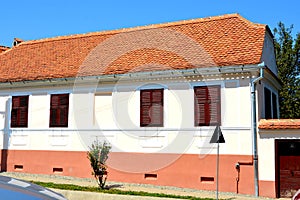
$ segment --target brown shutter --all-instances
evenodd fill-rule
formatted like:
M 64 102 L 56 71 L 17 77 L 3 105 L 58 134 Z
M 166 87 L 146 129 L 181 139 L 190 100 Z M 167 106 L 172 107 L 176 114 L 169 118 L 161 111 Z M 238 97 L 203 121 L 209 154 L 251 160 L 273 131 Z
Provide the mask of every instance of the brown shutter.
M 11 127 L 17 127 L 17 119 L 18 111 L 19 110 L 12 108 L 11 115 Z
M 57 109 L 53 108 L 51 108 L 50 111 L 50 127 L 55 127 L 57 123 L 56 124 L 57 114 Z
M 221 109 L 220 90 L 220 86 L 199 86 L 201 87 L 196 87 L 194 88 L 195 98 L 194 103 L 195 109 L 194 107 L 195 126 L 203 126 L 216 125 L 220 125 L 221 119 Z
M 148 90 L 144 91 L 146 90 L 142 91 L 141 90 L 140 99 L 140 104 L 141 102 L 140 109 L 140 125 L 142 126 L 146 126 L 150 124 L 151 122 L 150 114 L 151 102 L 151 91 Z
M 150 111 L 151 117 L 151 124 L 154 126 L 162 126 L 163 124 L 163 91 L 162 89 L 160 90 L 153 90 L 152 93 L 152 100 L 151 113 Z
M 62 126 L 67 126 L 68 122 L 68 110 L 66 106 L 63 106 L 59 111 L 59 116 L 58 123 Z
M 209 112 L 208 116 L 209 115 L 207 123 L 210 125 L 220 125 L 221 118 L 220 99 L 220 87 L 218 86 L 210 86 L 212 87 L 208 87 L 208 92 Z
M 205 120 L 207 117 L 206 111 L 208 107 L 207 96 L 207 88 L 205 87 L 196 87 L 194 88 L 195 96 L 195 111 L 194 109 L 195 115 L 195 125 L 197 126 L 201 125 L 205 125 L 206 124 L 206 120 Z
M 51 95 L 51 105 L 52 107 L 56 107 L 59 106 L 59 96 L 57 95 Z
M 55 95 L 51 95 L 51 99 L 50 118 L 49 126 L 52 127 L 68 127 L 68 118 L 69 98 L 69 94 L 53 94 Z
M 141 90 L 140 95 L 140 126 L 163 126 L 163 89 L 157 89 L 153 90 Z
M 67 106 L 69 103 L 69 95 L 65 94 L 63 95 L 61 95 L 59 96 L 60 106 Z
M 12 107 L 15 109 L 20 107 L 20 98 L 22 98 L 18 96 L 14 96 L 13 98 L 12 96 Z
M 20 107 L 28 107 L 28 96 L 21 96 L 23 97 L 19 98 L 19 103 Z
M 28 104 L 29 96 L 14 96 L 12 97 L 12 101 L 11 120 L 11 127 L 27 127 L 28 125 Z
M 27 127 L 28 115 L 28 111 L 27 107 L 25 108 L 20 108 L 19 110 L 19 114 L 18 112 L 19 116 L 19 126 L 22 127 Z

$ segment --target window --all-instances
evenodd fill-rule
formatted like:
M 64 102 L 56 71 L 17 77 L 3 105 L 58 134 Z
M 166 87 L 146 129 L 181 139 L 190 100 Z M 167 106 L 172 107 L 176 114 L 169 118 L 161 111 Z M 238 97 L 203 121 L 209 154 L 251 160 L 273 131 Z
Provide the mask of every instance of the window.
M 272 93 L 272 104 L 273 118 L 277 119 L 278 118 L 277 105 L 277 95 L 276 97 L 275 93 Z
M 51 94 L 50 111 L 50 121 L 49 126 L 52 127 L 68 127 L 68 119 L 69 101 L 69 94 L 53 94 L 52 96 Z
M 149 126 L 158 127 L 162 127 L 163 125 L 163 89 L 152 89 L 148 90 L 141 90 L 140 93 L 140 126 L 143 127 Z
M 28 127 L 28 104 L 29 96 L 13 96 L 12 98 L 12 102 L 11 119 L 11 126 L 12 128 L 23 127 Z
M 199 87 L 194 87 L 194 107 L 194 120 L 195 126 L 201 126 L 220 125 L 221 123 L 221 103 L 220 90 L 220 86 L 197 86 Z
M 277 97 L 275 93 L 271 92 L 272 91 L 267 88 L 264 88 L 264 95 L 265 115 L 265 119 L 276 119 L 278 118 L 277 103 Z
M 265 88 L 264 87 L 265 107 L 265 119 L 271 119 L 272 117 L 272 107 L 271 98 L 272 100 L 271 91 L 269 89 Z

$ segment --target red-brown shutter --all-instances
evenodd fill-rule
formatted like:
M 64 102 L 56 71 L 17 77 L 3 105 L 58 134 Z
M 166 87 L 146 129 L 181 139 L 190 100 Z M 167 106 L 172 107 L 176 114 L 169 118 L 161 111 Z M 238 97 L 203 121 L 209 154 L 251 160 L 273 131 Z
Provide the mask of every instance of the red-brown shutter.
M 212 86 L 208 87 L 208 92 L 209 112 L 209 117 L 207 120 L 207 124 L 212 125 L 220 125 L 221 117 L 221 110 L 220 105 L 221 107 L 220 98 L 220 87 L 218 86 Z
M 220 125 L 221 117 L 221 109 L 220 90 L 220 86 L 201 86 L 199 87 L 195 87 L 194 90 L 195 96 L 195 100 L 194 104 L 195 106 L 194 110 L 195 122 L 195 126 L 203 126 L 216 125 Z
M 205 120 L 208 116 L 207 117 L 207 112 L 204 111 L 206 111 L 208 107 L 207 96 L 207 88 L 205 87 L 197 87 L 194 89 L 195 95 L 195 125 L 197 126 L 201 125 L 205 125 L 206 124 L 206 120 Z
M 21 108 L 18 110 L 19 120 L 19 126 L 22 127 L 27 127 L 28 115 L 28 111 L 27 107 L 25 108 Z
M 12 97 L 12 101 L 11 120 L 11 127 L 27 127 L 28 125 L 28 104 L 29 96 L 14 96 Z
M 12 107 L 15 108 L 19 108 L 20 106 L 20 98 L 22 97 L 18 96 L 14 96 L 13 98 L 12 96 Z
M 51 95 L 51 105 L 52 107 L 56 107 L 59 106 L 59 96 L 57 95 Z
M 151 124 L 154 126 L 162 126 L 163 124 L 163 91 L 162 89 L 160 90 L 153 90 L 152 93 L 152 104 L 150 113 L 151 119 Z
M 58 123 L 63 126 L 67 126 L 68 122 L 68 108 L 67 110 L 66 106 L 63 106 L 59 111 L 59 118 Z
M 55 127 L 57 123 L 56 120 L 57 122 L 57 110 L 59 109 L 51 108 L 50 111 L 50 127 Z
M 140 97 L 140 122 L 140 126 L 163 126 L 163 89 L 156 89 L 154 90 L 141 90 Z
M 17 120 L 18 110 L 13 108 L 12 107 L 11 116 L 11 127 L 18 127 L 17 124 Z
M 69 94 L 53 94 L 55 95 L 51 95 L 51 101 L 50 106 L 51 104 L 50 113 L 50 127 L 68 127 L 68 117 L 69 99 Z
M 148 91 L 141 91 L 140 100 L 141 104 L 140 109 L 140 125 L 142 126 L 146 126 L 150 124 L 151 122 L 150 114 L 151 102 L 151 91 L 147 90 Z

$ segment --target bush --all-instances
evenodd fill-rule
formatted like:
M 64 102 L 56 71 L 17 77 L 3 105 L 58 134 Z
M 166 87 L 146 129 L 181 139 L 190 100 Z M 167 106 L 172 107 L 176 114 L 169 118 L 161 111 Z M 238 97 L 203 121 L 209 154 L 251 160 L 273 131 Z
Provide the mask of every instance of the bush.
M 91 146 L 89 151 L 87 152 L 88 156 L 87 156 L 90 161 L 91 166 L 93 170 L 92 174 L 95 178 L 98 184 L 101 189 L 104 189 L 107 178 L 107 173 L 108 175 L 107 169 L 107 165 L 106 167 L 105 163 L 108 158 L 108 155 L 110 151 L 111 147 L 111 146 L 108 142 L 104 141 L 102 144 L 98 139 L 96 139 Z

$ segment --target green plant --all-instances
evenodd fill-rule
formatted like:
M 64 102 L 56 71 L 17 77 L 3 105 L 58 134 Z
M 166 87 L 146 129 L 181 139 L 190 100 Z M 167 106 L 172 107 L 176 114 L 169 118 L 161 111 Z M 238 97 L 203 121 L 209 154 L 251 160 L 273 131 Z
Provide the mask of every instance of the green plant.
M 93 170 L 92 175 L 94 175 L 95 178 L 100 188 L 103 189 L 105 188 L 105 184 L 107 179 L 107 174 L 108 174 L 107 170 L 107 166 L 105 165 L 107 158 L 108 160 L 108 155 L 111 149 L 111 145 L 107 142 L 105 140 L 102 144 L 97 138 L 92 144 L 89 151 L 87 152 L 88 156 L 87 156 L 90 162 L 90 164 Z
M 79 191 L 84 191 L 95 192 L 111 194 L 128 195 L 142 196 L 146 196 L 164 198 L 173 198 L 180 199 L 199 200 L 214 200 L 211 198 L 204 198 L 189 196 L 184 196 L 172 194 L 157 193 L 153 193 L 142 191 L 132 191 L 116 189 L 105 190 L 98 188 L 100 187 L 95 187 L 81 186 L 69 184 L 62 184 L 49 182 L 45 182 L 31 181 L 31 182 L 44 187 L 58 189 L 64 190 Z

